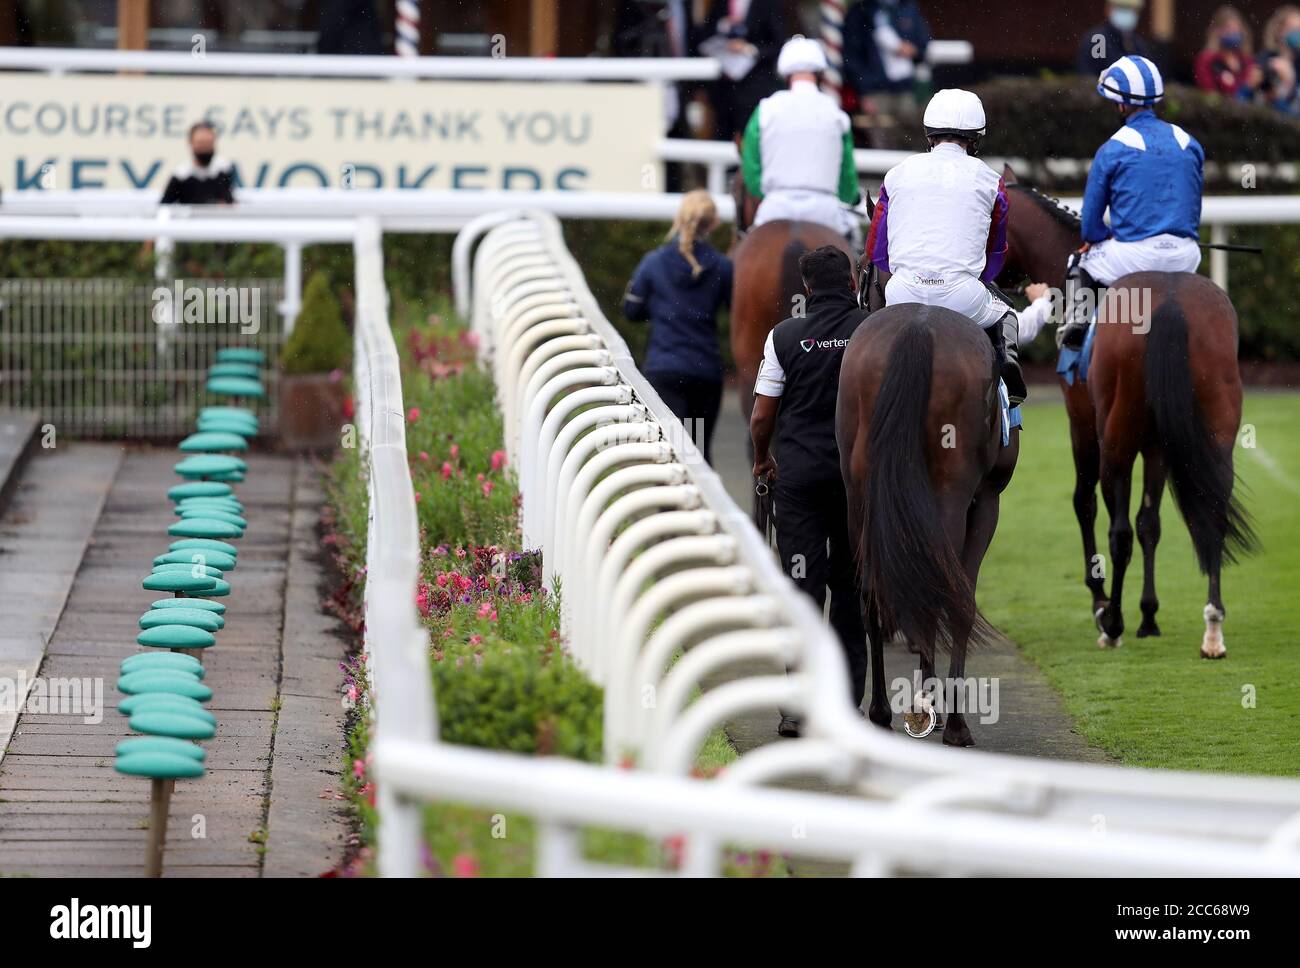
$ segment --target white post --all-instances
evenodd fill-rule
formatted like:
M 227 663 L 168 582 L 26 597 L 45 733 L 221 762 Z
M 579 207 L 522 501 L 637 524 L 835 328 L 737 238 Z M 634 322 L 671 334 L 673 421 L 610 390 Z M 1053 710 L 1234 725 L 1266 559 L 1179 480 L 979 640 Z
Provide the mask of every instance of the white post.
M 298 241 L 284 243 L 284 296 L 278 308 L 283 318 L 283 330 L 286 340 L 292 331 L 298 314 L 301 309 L 302 287 L 302 243 Z
M 1212 280 L 1227 294 L 1228 288 L 1228 253 L 1220 249 L 1212 249 L 1210 255 L 1210 272 Z M 1227 227 L 1220 223 L 1216 223 L 1211 226 L 1211 244 L 1222 245 L 1227 243 Z
M 708 164 L 708 189 L 713 195 L 726 194 L 728 190 L 726 179 L 726 163 L 719 161 L 713 161 Z

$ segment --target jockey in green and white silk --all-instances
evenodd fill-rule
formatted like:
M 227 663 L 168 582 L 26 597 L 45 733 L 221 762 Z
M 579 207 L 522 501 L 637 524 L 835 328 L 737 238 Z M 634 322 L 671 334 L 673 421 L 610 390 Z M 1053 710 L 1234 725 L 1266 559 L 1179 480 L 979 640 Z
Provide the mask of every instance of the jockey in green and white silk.
M 797 35 L 785 44 L 778 59 L 778 72 L 789 81 L 789 89 L 771 95 L 759 103 L 746 127 L 741 152 L 743 177 L 749 195 L 762 199 L 753 226 L 780 219 L 814 222 L 851 237 L 858 223 L 849 207 L 858 202 L 860 193 L 854 159 L 850 120 L 831 96 L 818 89 L 818 77 L 828 66 L 820 42 Z

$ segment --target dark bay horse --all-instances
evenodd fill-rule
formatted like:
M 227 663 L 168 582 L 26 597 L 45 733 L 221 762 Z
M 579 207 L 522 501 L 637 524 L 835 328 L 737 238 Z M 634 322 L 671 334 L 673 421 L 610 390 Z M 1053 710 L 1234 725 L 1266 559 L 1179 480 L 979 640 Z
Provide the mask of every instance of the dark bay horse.
M 1257 546 L 1248 517 L 1234 489 L 1233 449 L 1241 422 L 1242 388 L 1237 359 L 1237 316 L 1225 293 L 1206 277 L 1187 273 L 1137 273 L 1116 280 L 1099 308 L 1087 381 L 1061 382 L 1070 424 L 1076 475 L 1074 506 L 1083 539 L 1086 578 L 1102 648 L 1120 646 L 1123 631 L 1122 590 L 1135 536 L 1129 518 L 1133 466 L 1139 453 L 1143 458 L 1143 480 L 1136 526 L 1145 562 L 1139 637 L 1158 636 L 1155 555 L 1160 533 L 1159 508 L 1167 478 L 1190 533 L 1200 568 L 1208 579 L 1201 657 L 1222 658 L 1226 653 L 1221 629 L 1225 614 L 1220 589 L 1221 565 Z M 1007 274 L 1019 272 L 1060 289 L 1069 255 L 1081 245 L 1078 217 L 1032 189 L 1017 183 L 1009 168 L 1004 171 L 1010 203 Z M 1105 593 L 1105 568 L 1095 544 L 1096 490 L 1099 483 L 1110 517 L 1111 595 Z
M 730 254 L 734 268 L 730 323 L 730 342 L 738 376 L 741 408 L 747 422 L 752 411 L 753 391 L 767 335 L 778 323 L 794 314 L 797 297 L 805 292 L 797 262 L 805 252 L 827 245 L 837 245 L 853 259 L 847 240 L 831 228 L 814 223 L 784 220 L 776 220 L 750 229 L 758 201 L 746 192 L 742 175 L 738 171 L 731 187 L 736 204 L 736 220 Z
M 942 308 L 903 303 L 874 313 L 853 335 L 842 361 L 835 430 L 848 498 L 850 534 L 857 540 L 865 627 L 870 644 L 871 684 L 870 720 L 888 728 L 892 717 L 885 685 L 883 642 L 900 631 L 920 651 L 922 678 L 933 683 L 936 647 L 950 651 L 949 683 L 962 682 L 967 647 L 996 635 L 978 611 L 974 597 L 979 570 L 998 522 L 1000 495 L 1010 480 L 1018 456 L 1019 430 L 1011 432 L 1010 446 L 1002 447 L 997 365 L 988 338 L 966 317 Z M 942 741 L 951 745 L 974 745 L 962 711 L 948 708 Z

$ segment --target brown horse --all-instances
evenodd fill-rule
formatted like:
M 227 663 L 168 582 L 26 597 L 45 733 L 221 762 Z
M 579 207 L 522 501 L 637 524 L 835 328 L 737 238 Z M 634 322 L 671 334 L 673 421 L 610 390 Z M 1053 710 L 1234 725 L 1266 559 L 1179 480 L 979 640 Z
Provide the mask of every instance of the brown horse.
M 853 258 L 847 240 L 831 228 L 814 223 L 784 220 L 778 220 L 750 229 L 758 201 L 746 192 L 742 175 L 737 171 L 731 191 L 736 202 L 736 217 L 730 254 L 734 268 L 730 323 L 730 341 L 738 378 L 742 411 L 747 423 L 753 407 L 753 391 L 767 336 L 777 323 L 791 316 L 796 310 L 797 298 L 805 292 L 797 262 L 805 252 L 827 245 L 836 245 Z
M 1158 635 L 1155 554 L 1160 535 L 1159 507 L 1167 477 L 1190 533 L 1201 570 L 1209 578 L 1201 656 L 1218 659 L 1226 655 L 1221 628 L 1225 613 L 1220 591 L 1221 565 L 1256 546 L 1248 517 L 1234 491 L 1233 448 L 1240 427 L 1242 388 L 1237 362 L 1237 316 L 1226 295 L 1206 277 L 1185 273 L 1136 273 L 1115 281 L 1099 309 L 1087 381 L 1061 382 L 1070 423 L 1076 474 L 1074 505 L 1083 540 L 1086 579 L 1102 648 L 1121 645 L 1123 580 L 1132 554 L 1133 530 L 1129 520 L 1131 478 L 1137 455 L 1143 456 L 1143 482 L 1136 534 L 1145 559 L 1139 638 Z M 1006 274 L 1019 272 L 1059 288 L 1063 284 L 1068 256 L 1081 245 L 1078 216 L 1017 181 L 1008 167 L 1004 173 L 1011 203 Z M 1105 568 L 1095 544 L 1096 487 L 1100 483 L 1111 521 L 1109 540 L 1113 572 L 1109 599 L 1105 593 Z
M 950 650 L 949 684 L 962 683 L 967 646 L 996 635 L 978 612 L 974 596 L 979 570 L 999 520 L 1000 495 L 1012 477 L 1018 453 L 1019 431 L 1011 431 L 1009 446 L 1002 447 L 997 365 L 988 339 L 967 317 L 942 308 L 903 303 L 874 313 L 854 334 L 843 358 L 835 425 L 842 472 L 849 498 L 849 528 L 856 541 L 872 676 L 869 718 L 887 728 L 892 718 L 885 686 L 883 642 L 900 631 L 920 651 L 922 677 L 934 683 L 935 646 Z M 949 745 L 974 745 L 961 709 L 948 709 L 942 740 Z

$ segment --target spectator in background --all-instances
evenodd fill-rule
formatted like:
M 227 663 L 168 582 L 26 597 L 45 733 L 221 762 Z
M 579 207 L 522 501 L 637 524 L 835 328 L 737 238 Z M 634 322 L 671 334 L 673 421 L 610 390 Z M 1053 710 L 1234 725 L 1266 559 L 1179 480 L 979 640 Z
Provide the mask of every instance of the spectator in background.
M 700 29 L 697 50 L 701 55 L 716 57 L 723 62 L 724 75 L 712 85 L 712 99 L 715 115 L 715 138 L 732 141 L 742 133 L 758 102 L 781 87 L 775 68 L 779 52 L 787 37 L 781 0 L 713 0 Z
M 1252 39 L 1244 20 L 1235 7 L 1224 5 L 1214 13 L 1207 31 L 1206 45 L 1195 60 L 1195 82 L 1200 89 L 1236 99 L 1251 100 L 1263 79 L 1262 71 L 1252 58 Z
M 1263 51 L 1260 58 L 1263 75 L 1261 91 L 1268 105 L 1291 115 L 1300 116 L 1300 91 L 1296 82 L 1300 66 L 1300 7 L 1285 5 L 1277 9 L 1266 24 L 1263 35 Z
M 924 60 L 931 37 L 930 29 L 915 0 L 860 0 L 846 12 L 843 33 L 843 54 L 846 78 L 860 98 L 874 100 L 876 109 L 888 112 L 900 106 L 899 101 L 911 103 L 914 99 L 916 65 Z
M 381 55 L 389 53 L 384 44 L 379 12 L 374 0 L 322 0 L 318 19 L 319 29 L 316 52 L 322 54 Z
M 711 444 L 721 403 L 723 372 L 717 329 L 717 314 L 730 303 L 732 284 L 732 263 L 708 243 L 707 237 L 718 224 L 718 215 L 711 195 L 703 189 L 685 194 L 665 245 L 643 257 L 623 297 L 623 314 L 630 320 L 651 322 L 649 345 L 643 367 L 647 380 L 675 415 L 685 421 L 689 419 L 688 429 L 707 461 L 711 461 Z
M 684 57 L 693 55 L 697 38 L 694 12 L 689 0 L 622 0 L 617 10 L 611 50 L 616 57 Z M 676 139 L 691 138 L 693 134 L 687 115 L 687 106 L 695 97 L 698 86 L 696 82 L 685 81 L 665 86 L 665 115 L 668 125 L 665 136 Z M 665 189 L 670 192 L 681 192 L 684 186 L 683 164 L 674 162 L 666 165 Z
M 191 126 L 189 133 L 189 145 L 192 156 L 191 160 L 178 166 L 166 186 L 161 203 L 189 205 L 210 204 L 230 204 L 234 202 L 233 189 L 233 168 L 227 160 L 216 155 L 216 133 L 212 123 L 200 121 Z
M 1160 66 L 1158 57 L 1153 56 L 1152 46 L 1137 30 L 1145 0 L 1110 0 L 1105 4 L 1106 22 L 1088 31 L 1081 39 L 1077 57 L 1077 69 L 1080 74 L 1095 78 L 1115 61 L 1126 55 L 1137 55 L 1152 59 Z

